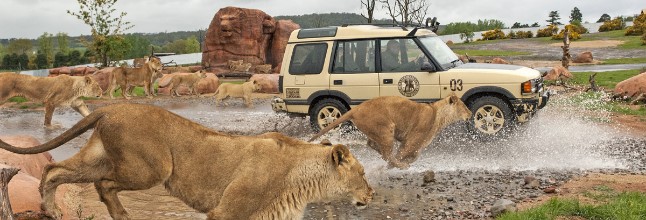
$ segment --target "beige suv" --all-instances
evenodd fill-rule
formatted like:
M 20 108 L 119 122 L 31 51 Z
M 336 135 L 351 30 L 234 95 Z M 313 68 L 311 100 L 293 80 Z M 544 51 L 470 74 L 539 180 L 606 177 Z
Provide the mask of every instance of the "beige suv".
M 543 91 L 543 83 L 539 71 L 521 66 L 478 63 L 463 63 L 449 47 L 432 31 L 424 28 L 387 27 L 368 25 L 346 25 L 339 27 L 332 27 L 296 30 L 292 32 L 283 59 L 279 81 L 279 89 L 282 95 L 273 99 L 271 104 L 274 111 L 290 113 L 310 117 L 310 121 L 315 130 L 323 128 L 353 107 L 367 100 L 380 96 L 400 96 L 419 102 L 431 103 L 455 92 L 469 107 L 473 113 L 471 128 L 479 134 L 492 135 L 517 122 L 527 121 L 535 112 L 546 104 L 550 94 Z M 375 109 L 375 114 L 379 114 L 379 109 Z

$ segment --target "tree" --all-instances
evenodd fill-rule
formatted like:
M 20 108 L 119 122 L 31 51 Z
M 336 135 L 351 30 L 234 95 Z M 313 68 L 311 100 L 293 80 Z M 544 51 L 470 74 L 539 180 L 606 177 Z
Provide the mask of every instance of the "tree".
M 387 9 L 387 14 L 392 18 L 393 23 L 405 26 L 409 26 L 415 24 L 420 24 L 424 23 L 429 6 L 426 0 L 379 0 L 379 2 L 383 4 L 383 8 Z
M 473 41 L 474 33 L 472 32 L 462 32 L 464 33 L 460 33 L 460 39 L 465 41 L 464 42 L 464 43 L 468 43 Z
M 0 59 L 4 57 L 6 53 L 6 50 L 3 44 L 1 42 L 0 45 Z
M 367 21 L 367 23 L 372 23 L 374 18 L 373 13 L 374 13 L 374 9 L 376 4 L 376 0 L 363 0 L 361 1 L 362 9 L 365 5 L 367 15 L 364 15 L 362 12 L 361 14 Z
M 128 59 L 133 58 L 139 58 L 148 55 L 150 52 L 150 46 L 151 44 L 149 40 L 139 35 L 129 34 L 131 35 L 126 35 L 125 38 L 126 42 L 128 42 L 130 46 L 129 50 L 126 55 L 127 60 Z
M 47 59 L 47 55 L 41 51 L 39 51 L 36 56 L 35 64 L 37 69 L 44 69 L 49 68 L 49 64 Z
M 67 57 L 68 59 L 68 63 L 70 66 L 75 65 L 86 64 L 82 62 L 82 59 L 81 54 L 79 50 L 72 50 Z
M 17 69 L 22 70 L 27 69 L 29 62 L 29 56 L 25 53 L 18 55 L 17 60 Z
M 134 27 L 128 22 L 122 19 L 128 14 L 125 12 L 121 12 L 115 17 L 112 15 L 117 11 L 113 7 L 117 0 L 76 0 L 79 4 L 80 8 L 78 12 L 67 11 L 67 13 L 74 16 L 78 19 L 81 20 L 91 28 L 92 42 L 86 44 L 89 50 L 92 50 L 99 60 L 101 66 L 108 66 L 111 56 L 117 56 L 125 54 L 125 50 L 120 50 L 123 43 L 123 37 L 120 36 L 124 33 L 122 32 Z
M 62 52 L 64 54 L 68 54 L 69 52 L 69 38 L 67 34 L 65 33 L 60 32 L 55 36 L 57 37 L 58 47 L 58 51 Z
M 9 44 L 7 49 L 9 53 L 24 54 L 28 52 L 31 52 L 33 46 L 32 45 L 31 41 L 28 39 L 18 39 L 14 40 L 11 40 Z
M 37 39 L 38 43 L 38 53 L 42 53 L 45 56 L 46 60 L 46 65 L 42 68 L 47 68 L 53 63 L 54 59 L 54 52 L 52 38 L 53 40 L 53 35 L 46 32 L 45 32 Z M 41 63 L 38 63 L 41 60 L 37 60 L 37 68 L 41 68 Z
M 560 16 L 558 12 L 559 11 L 551 11 L 548 16 L 550 17 L 550 19 L 545 21 L 550 22 L 550 25 L 558 25 L 563 24 L 558 21 L 559 19 L 560 21 Z
M 573 7 L 575 8 L 571 11 L 570 20 L 569 22 L 571 23 L 576 22 L 581 23 L 582 21 L 582 14 L 578 8 L 577 7 Z
M 601 14 L 601 16 L 597 22 L 598 23 L 606 22 L 611 20 L 612 19 L 610 15 L 604 13 L 602 16 Z
M 67 66 L 68 60 L 68 56 L 62 52 L 60 51 L 59 51 L 55 54 L 54 58 L 54 62 L 53 65 L 55 68 L 65 66 Z
M 200 52 L 200 47 L 199 42 L 198 42 L 196 37 L 195 36 L 191 36 L 185 40 L 185 53 L 196 53 Z
M 535 22 L 535 23 L 530 26 L 533 27 L 539 27 L 541 26 L 537 23 L 539 22 Z

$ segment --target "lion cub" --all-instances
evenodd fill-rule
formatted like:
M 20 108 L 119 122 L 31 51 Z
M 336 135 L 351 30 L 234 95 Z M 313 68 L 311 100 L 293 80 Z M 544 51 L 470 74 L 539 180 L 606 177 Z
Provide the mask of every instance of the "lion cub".
M 218 106 L 219 102 L 229 97 L 242 98 L 244 99 L 246 107 L 250 108 L 253 107 L 252 98 L 252 93 L 260 90 L 261 88 L 259 84 L 255 80 L 251 80 L 251 81 L 240 84 L 222 83 L 218 88 L 214 94 L 212 94 L 216 96 L 216 106 Z M 227 105 L 225 102 L 224 104 L 226 107 Z
M 168 86 L 169 87 L 171 96 L 181 96 L 177 91 L 176 89 L 181 85 L 187 86 L 189 89 L 189 94 L 191 95 L 195 94 L 199 95 L 196 89 L 197 85 L 200 80 L 201 79 L 206 77 L 205 73 L 201 70 L 199 71 L 191 74 L 185 75 L 177 75 L 173 76 Z
M 463 102 L 453 93 L 452 95 L 430 104 L 426 103 L 418 103 L 402 97 L 388 96 L 378 97 L 367 101 L 355 107 L 330 124 L 308 141 L 312 141 L 344 122 L 351 120 L 358 130 L 365 134 L 368 138 L 367 145 L 381 154 L 383 159 L 391 166 L 404 169 L 417 159 L 424 148 L 429 145 L 435 136 L 444 128 L 457 121 L 468 120 L 471 116 L 471 112 Z M 400 142 L 399 152 L 393 152 L 395 140 Z

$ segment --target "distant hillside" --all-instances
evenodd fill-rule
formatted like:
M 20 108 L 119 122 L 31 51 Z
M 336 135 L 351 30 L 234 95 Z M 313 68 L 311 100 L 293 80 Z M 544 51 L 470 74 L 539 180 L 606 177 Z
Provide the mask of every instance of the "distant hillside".
M 300 25 L 301 28 L 313 28 L 331 26 L 339 26 L 343 24 L 356 24 L 367 23 L 366 19 L 361 16 L 361 15 L 353 13 L 327 13 L 323 14 L 312 14 L 289 16 L 275 16 L 274 19 L 279 20 L 291 20 L 296 23 Z M 373 23 L 384 23 L 388 24 L 393 23 L 388 19 L 382 19 L 373 21 Z

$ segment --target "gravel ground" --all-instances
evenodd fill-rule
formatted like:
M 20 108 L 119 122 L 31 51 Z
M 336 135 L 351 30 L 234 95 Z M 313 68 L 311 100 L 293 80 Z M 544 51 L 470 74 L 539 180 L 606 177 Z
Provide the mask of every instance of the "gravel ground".
M 355 131 L 331 133 L 325 136 L 334 143 L 346 144 L 365 167 L 368 180 L 376 192 L 373 202 L 365 210 L 357 210 L 347 201 L 334 201 L 309 204 L 303 219 L 491 219 L 490 207 L 499 199 L 508 199 L 517 203 L 535 200 L 545 194 L 543 190 L 551 186 L 559 186 L 570 179 L 592 173 L 606 173 L 632 175 L 646 175 L 646 139 L 642 136 L 629 135 L 620 125 L 599 122 L 599 118 L 608 117 L 609 113 L 580 114 L 583 110 L 559 100 L 561 96 L 555 96 L 552 104 L 543 109 L 532 121 L 517 128 L 507 137 L 487 142 L 474 141 L 464 130 L 464 125 L 458 124 L 443 131 L 408 170 L 386 169 L 386 164 L 377 153 L 365 146 L 365 137 Z M 232 100 L 229 108 L 215 108 L 211 99 L 182 97 L 173 99 L 165 97 L 152 99 L 136 99 L 131 101 L 158 105 L 213 129 L 239 134 L 253 135 L 276 130 L 306 140 L 313 134 L 308 125 L 306 118 L 292 118 L 271 112 L 267 99 L 256 99 L 254 109 L 246 109 L 240 100 Z M 23 110 L 15 108 L 0 108 L 0 135 L 30 134 L 42 142 L 53 138 L 71 126 L 82 117 L 70 109 L 62 108 L 56 111 L 52 121 L 61 128 L 53 130 L 42 129 L 43 112 L 39 110 Z M 124 204 L 134 218 L 177 219 L 204 219 L 204 215 L 193 211 L 160 189 L 124 193 L 125 197 L 137 198 L 130 200 L 124 199 Z M 103 219 L 107 217 L 107 213 L 91 187 L 85 186 L 80 198 L 84 213 Z M 52 152 L 55 159 L 62 160 L 75 153 L 89 137 L 89 132 Z M 88 104 L 93 108 L 112 103 L 112 101 L 99 101 Z M 524 185 L 527 177 L 536 179 L 538 184 L 531 187 Z M 434 178 L 429 178 L 430 173 L 434 173 Z

